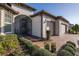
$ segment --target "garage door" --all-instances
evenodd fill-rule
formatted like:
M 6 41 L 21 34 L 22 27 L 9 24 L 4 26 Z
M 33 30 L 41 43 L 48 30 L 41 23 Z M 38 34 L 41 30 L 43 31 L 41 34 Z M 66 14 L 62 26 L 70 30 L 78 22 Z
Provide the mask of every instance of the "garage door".
M 65 25 L 61 24 L 60 31 L 60 35 L 66 34 L 65 33 Z

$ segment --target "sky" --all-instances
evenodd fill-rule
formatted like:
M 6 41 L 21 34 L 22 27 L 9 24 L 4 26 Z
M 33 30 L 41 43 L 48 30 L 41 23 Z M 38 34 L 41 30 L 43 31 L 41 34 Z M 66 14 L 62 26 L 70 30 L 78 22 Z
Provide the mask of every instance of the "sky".
M 53 15 L 58 16 L 62 16 L 68 20 L 71 24 L 79 24 L 79 3 L 29 3 L 27 4 L 37 9 L 38 10 L 36 11 L 45 10 Z

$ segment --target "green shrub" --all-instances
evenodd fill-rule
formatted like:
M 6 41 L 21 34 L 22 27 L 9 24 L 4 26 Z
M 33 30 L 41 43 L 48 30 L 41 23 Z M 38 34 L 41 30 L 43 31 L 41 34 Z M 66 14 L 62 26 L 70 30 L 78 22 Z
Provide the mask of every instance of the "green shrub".
M 72 45 L 73 44 L 68 43 L 66 44 L 65 44 L 58 50 L 62 50 L 63 49 L 67 46 L 71 47 L 72 49 L 77 50 L 74 48 L 77 48 Z
M 8 52 L 8 54 L 13 52 L 14 50 L 15 52 L 17 48 L 20 48 L 19 43 L 17 37 L 17 35 L 13 34 L 9 34 L 5 35 L 0 35 L 0 54 L 2 55 L 6 55 Z
M 58 54 L 59 55 L 63 55 L 64 54 L 65 56 L 66 54 L 66 52 L 67 51 L 67 53 L 71 53 L 74 57 L 76 50 L 76 45 L 72 42 L 69 41 L 59 49 Z M 65 52 L 62 50 L 66 50 Z M 64 53 L 62 54 L 60 53 Z M 69 54 L 67 54 L 67 55 L 68 55 Z
M 66 44 L 66 45 L 72 48 L 72 50 L 73 48 L 75 52 L 76 51 L 76 47 L 69 43 Z
M 70 30 L 69 28 L 68 33 L 71 33 L 71 29 Z
M 19 44 L 18 40 L 16 35 L 12 34 L 4 36 L 4 40 L 2 44 L 3 44 L 3 47 L 7 50 L 12 49 L 13 50 L 17 48 L 18 48 Z
M 2 42 L 0 42 L 0 55 L 3 55 L 5 51 L 3 45 L 2 47 Z
M 75 31 L 73 29 L 69 29 L 68 32 L 68 33 L 75 34 Z
M 31 46 L 32 48 L 32 42 L 29 40 L 24 38 L 20 38 L 20 40 L 24 45 L 25 43 L 26 49 L 30 49 Z
M 73 54 L 66 50 L 60 50 L 57 54 L 57 56 L 73 56 Z
M 74 56 L 75 54 L 75 50 L 69 46 L 65 46 L 64 49 L 65 50 L 66 50 L 73 54 Z
M 33 53 L 33 56 L 52 56 L 52 52 L 51 54 L 48 50 L 44 49 L 38 49 L 36 53 Z
M 47 50 L 38 48 L 37 46 L 33 45 L 31 41 L 26 39 L 22 39 L 21 37 L 21 40 L 24 44 L 26 49 L 28 49 L 28 53 L 32 56 L 48 56 L 53 54 Z
M 49 50 L 49 46 L 50 47 L 48 43 L 47 42 L 44 46 L 45 49 Z
M 75 48 L 76 47 L 75 43 L 70 41 L 67 41 L 67 45 L 68 43 L 72 44 Z
M 14 52 L 11 53 L 12 55 L 17 56 L 24 56 L 26 54 L 22 53 L 24 52 L 20 50 L 22 49 L 17 48 Z

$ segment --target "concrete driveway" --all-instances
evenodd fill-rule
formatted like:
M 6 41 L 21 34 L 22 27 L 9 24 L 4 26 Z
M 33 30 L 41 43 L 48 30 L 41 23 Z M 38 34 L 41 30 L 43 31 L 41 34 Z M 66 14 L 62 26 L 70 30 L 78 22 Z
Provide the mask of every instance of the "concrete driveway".
M 52 41 L 56 42 L 56 46 L 57 50 L 68 41 L 71 41 L 75 43 L 78 48 L 78 45 L 79 35 L 73 34 L 64 34 L 66 35 L 58 36 L 52 36 L 51 39 Z
M 61 46 L 65 44 L 67 41 L 71 41 L 75 43 L 77 46 L 78 48 L 77 40 L 79 40 L 79 35 L 73 34 L 64 34 L 66 35 L 58 36 L 53 36 L 49 39 L 51 39 L 51 42 L 55 42 L 56 44 L 56 49 L 59 50 Z M 39 41 L 37 42 L 33 42 L 33 43 L 41 48 L 44 48 L 44 45 L 45 41 Z

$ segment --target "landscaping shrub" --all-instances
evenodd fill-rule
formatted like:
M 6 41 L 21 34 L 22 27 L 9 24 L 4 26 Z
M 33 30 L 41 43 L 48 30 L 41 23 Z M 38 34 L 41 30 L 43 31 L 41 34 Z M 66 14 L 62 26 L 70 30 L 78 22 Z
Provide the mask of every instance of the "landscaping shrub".
M 22 56 L 26 55 L 22 52 L 24 51 L 21 51 L 19 48 L 17 49 L 13 52 L 11 54 L 15 56 Z
M 16 49 L 20 48 L 19 43 L 17 37 L 17 35 L 13 34 L 8 34 L 6 35 L 0 35 L 0 54 L 2 55 L 6 55 L 15 51 L 16 51 Z
M 66 50 L 60 50 L 57 54 L 57 56 L 73 56 L 73 54 Z
M 2 47 L 2 42 L 0 42 L 0 55 L 3 55 L 5 52 L 3 45 Z
M 68 33 L 73 34 L 75 34 L 75 31 L 73 29 L 69 29 L 68 32 Z
M 47 42 L 44 46 L 45 49 L 49 50 L 49 46 L 50 47 L 48 43 Z
M 3 47 L 7 50 L 16 50 L 14 49 L 18 48 L 19 44 L 18 46 L 19 43 L 17 37 L 18 36 L 13 34 L 11 35 L 12 34 L 4 36 L 3 40 L 4 40 L 2 44 L 3 44 Z
M 76 51 L 76 45 L 75 45 L 76 44 L 70 41 L 68 41 L 66 44 L 61 47 L 58 52 L 57 55 L 62 55 L 63 56 L 63 54 L 65 55 L 68 55 L 69 52 L 70 55 L 69 56 L 72 54 L 74 56 Z M 63 50 L 66 50 L 66 51 L 63 51 Z M 63 54 L 62 54 L 63 53 Z M 71 53 L 71 54 L 70 53 Z
M 76 47 L 75 43 L 70 41 L 67 41 L 67 45 L 68 43 L 72 44 L 75 48 Z
M 73 54 L 74 56 L 75 54 L 75 50 L 69 46 L 65 46 L 64 49 L 65 50 L 66 50 Z
M 52 52 L 51 54 L 48 50 L 44 49 L 38 49 L 35 53 L 35 50 L 32 55 L 33 56 L 52 56 Z
M 69 43 L 65 44 L 70 47 L 76 51 L 76 47 Z
M 52 55 L 52 53 L 45 49 L 41 49 L 34 45 L 32 43 L 30 40 L 24 39 L 21 38 L 21 41 L 24 42 L 25 48 L 28 49 L 28 53 L 32 56 L 47 56 Z

